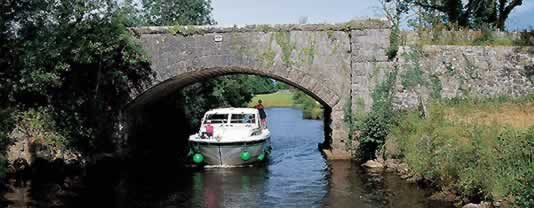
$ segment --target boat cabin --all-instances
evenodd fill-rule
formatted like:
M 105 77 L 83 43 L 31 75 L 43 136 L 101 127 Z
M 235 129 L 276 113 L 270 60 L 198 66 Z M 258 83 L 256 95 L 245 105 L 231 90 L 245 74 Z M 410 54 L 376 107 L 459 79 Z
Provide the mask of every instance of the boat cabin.
M 248 127 L 257 128 L 261 126 L 261 122 L 259 122 L 259 113 L 257 109 L 251 108 L 223 108 L 211 110 L 205 113 L 204 117 L 202 120 L 202 127 L 210 123 L 214 126 L 233 127 Z

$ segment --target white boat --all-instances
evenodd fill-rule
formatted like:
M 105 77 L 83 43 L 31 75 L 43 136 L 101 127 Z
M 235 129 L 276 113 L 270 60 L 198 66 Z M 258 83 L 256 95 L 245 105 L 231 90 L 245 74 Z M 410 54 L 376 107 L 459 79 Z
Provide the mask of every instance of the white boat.
M 271 150 L 270 135 L 270 131 L 264 126 L 261 123 L 258 110 L 254 108 L 219 108 L 206 112 L 201 122 L 201 126 L 199 132 L 190 136 L 189 139 L 190 151 L 193 161 L 198 164 L 214 166 L 242 166 L 264 161 L 268 158 Z M 212 126 L 212 132 L 210 133 L 208 125 Z

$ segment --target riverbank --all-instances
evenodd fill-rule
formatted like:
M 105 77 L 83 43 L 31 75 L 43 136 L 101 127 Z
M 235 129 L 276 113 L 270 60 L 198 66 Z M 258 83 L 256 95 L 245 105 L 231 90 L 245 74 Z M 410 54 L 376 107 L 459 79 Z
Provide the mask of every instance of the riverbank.
M 419 111 L 414 110 L 403 112 L 388 136 L 381 154 L 387 163 L 392 160 L 398 160 L 402 166 L 401 171 L 404 178 L 415 181 L 423 181 L 437 188 L 437 193 L 432 197 L 455 201 L 459 206 L 471 202 L 479 203 L 483 201 L 494 202 L 493 206 L 516 207 L 534 207 L 534 165 L 532 160 L 534 151 L 534 98 L 530 96 L 525 98 L 515 99 L 488 99 L 482 100 L 470 99 L 435 102 L 427 106 L 429 114 L 426 119 L 421 117 Z
M 261 94 L 254 96 L 251 100 L 248 105 L 249 107 L 253 107 L 259 102 L 257 101 L 261 99 L 265 108 L 281 107 L 296 108 L 303 110 L 303 117 L 306 119 L 322 119 L 323 115 L 323 111 L 320 104 L 312 98 L 305 94 L 301 92 L 290 90 L 282 90 L 277 92 L 268 94 Z
M 285 90 L 283 91 L 279 91 L 274 93 L 264 94 L 259 94 L 254 96 L 251 100 L 248 105 L 250 107 L 254 107 L 258 102 L 258 100 L 262 100 L 263 104 L 265 108 L 282 107 L 292 107 L 294 106 L 293 97 L 293 92 L 292 94 L 289 90 Z

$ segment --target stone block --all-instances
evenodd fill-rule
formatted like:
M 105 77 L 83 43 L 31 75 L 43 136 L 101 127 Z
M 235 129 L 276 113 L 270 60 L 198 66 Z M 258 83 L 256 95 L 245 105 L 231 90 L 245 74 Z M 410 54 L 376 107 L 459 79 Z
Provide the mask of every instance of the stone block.
M 352 54 L 352 61 L 355 62 L 380 61 L 387 61 L 388 58 L 386 53 L 389 46 L 389 30 L 381 29 L 375 30 L 366 30 L 365 32 L 357 31 L 352 31 L 352 38 L 351 42 Z

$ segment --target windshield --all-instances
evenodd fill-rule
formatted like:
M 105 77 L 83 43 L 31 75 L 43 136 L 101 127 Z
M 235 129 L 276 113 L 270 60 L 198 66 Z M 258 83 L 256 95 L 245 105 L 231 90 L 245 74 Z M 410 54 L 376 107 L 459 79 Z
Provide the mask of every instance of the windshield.
M 238 123 L 245 124 L 255 124 L 256 122 L 255 115 L 253 114 L 232 114 L 231 117 L 231 123 L 240 124 Z
M 207 114 L 205 118 L 204 123 L 205 124 L 208 122 L 206 121 L 211 121 L 211 123 L 216 124 L 223 123 L 227 123 L 228 118 L 228 114 Z

